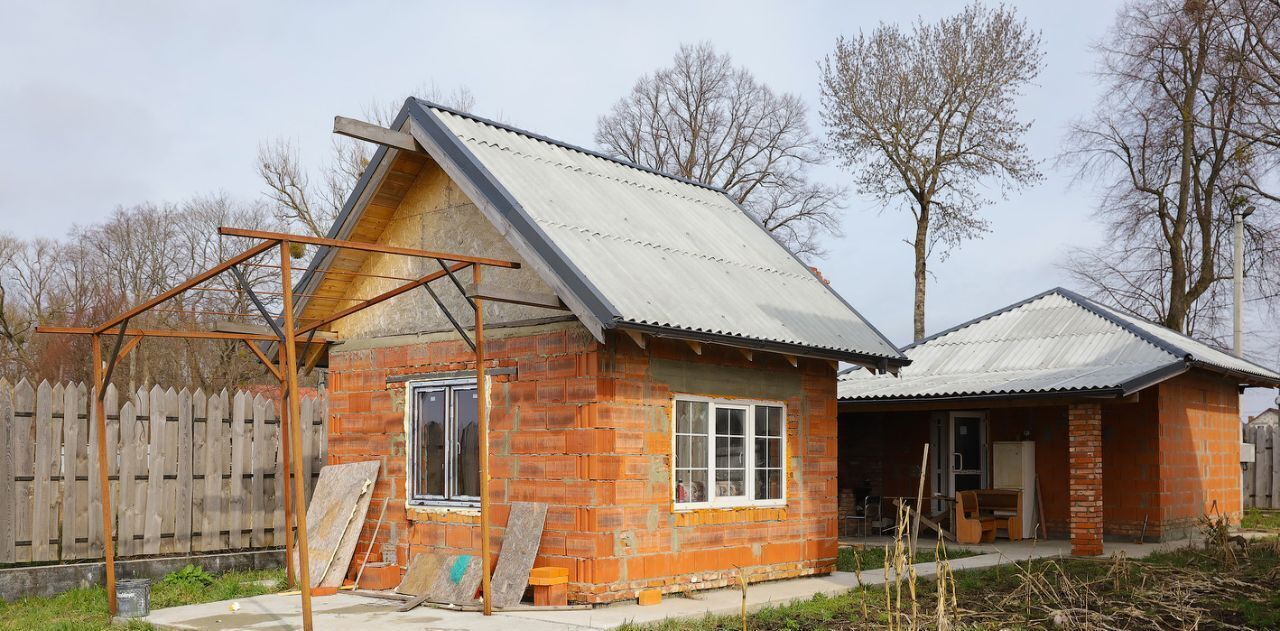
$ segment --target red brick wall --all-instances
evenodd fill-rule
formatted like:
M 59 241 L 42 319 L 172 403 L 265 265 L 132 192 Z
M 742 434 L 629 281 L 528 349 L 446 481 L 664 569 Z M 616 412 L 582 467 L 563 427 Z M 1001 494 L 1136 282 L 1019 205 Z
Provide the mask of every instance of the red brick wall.
M 801 359 L 797 369 L 775 354 L 756 353 L 753 362 L 734 350 L 706 345 L 698 356 L 683 342 L 654 339 L 643 352 L 626 336 L 601 346 L 578 324 L 491 333 L 487 350 L 489 367 L 515 367 L 516 376 L 494 376 L 490 396 L 491 496 L 494 524 L 505 524 L 510 501 L 543 501 L 550 506 L 537 564 L 562 566 L 569 569 L 571 599 L 600 602 L 634 597 L 637 590 L 652 587 L 671 591 L 727 585 L 733 581 L 733 566 L 745 567 L 755 581 L 831 571 L 836 557 L 835 371 L 827 362 Z M 393 544 L 402 567 L 413 554 L 426 551 L 479 551 L 478 516 L 472 512 L 405 508 L 404 383 L 386 383 L 389 376 L 474 369 L 470 350 L 460 342 L 438 341 L 360 350 L 334 350 L 330 361 L 331 463 L 381 459 L 385 470 L 375 489 L 375 508 L 383 497 L 392 497 L 377 548 Z M 788 416 L 788 502 L 785 508 L 676 512 L 671 501 L 671 398 L 675 392 L 721 396 L 785 393 Z M 372 509 L 355 556 L 362 559 L 377 516 Z M 493 528 L 494 552 L 500 548 L 502 528 Z M 715 390 L 689 392 L 689 385 L 700 385 Z
M 1160 491 L 1160 512 L 1165 538 L 1178 537 L 1196 528 L 1199 517 L 1216 510 L 1238 520 L 1241 509 L 1240 498 L 1241 469 L 1239 463 L 1240 423 L 1238 390 L 1232 381 L 1201 371 L 1193 371 L 1159 384 L 1159 406 L 1160 414 L 1159 437 L 1161 470 Z

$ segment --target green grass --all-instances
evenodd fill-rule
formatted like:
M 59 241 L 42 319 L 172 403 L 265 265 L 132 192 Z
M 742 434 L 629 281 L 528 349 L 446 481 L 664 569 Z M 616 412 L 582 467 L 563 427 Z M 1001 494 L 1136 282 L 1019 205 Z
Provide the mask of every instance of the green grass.
M 152 629 L 151 625 L 135 621 L 113 625 L 109 621 L 105 588 L 100 587 L 72 590 L 53 597 L 29 597 L 11 603 L 0 601 L 0 631 L 37 630 L 61 631 L 136 630 Z M 253 596 L 284 590 L 284 570 L 267 570 L 232 572 L 217 576 L 212 576 L 190 566 L 152 583 L 152 609 Z
M 955 590 L 961 614 L 952 620 L 955 630 L 1060 629 L 1053 621 L 1054 610 L 1064 608 L 1113 617 L 1122 628 L 1167 628 L 1188 611 L 1166 608 L 1166 601 L 1196 608 L 1197 629 L 1247 628 L 1280 630 L 1280 539 L 1252 542 L 1245 551 L 1237 548 L 1228 556 L 1200 548 L 1187 548 L 1153 555 L 1140 561 L 1118 558 L 1090 560 L 1055 559 L 955 572 Z M 838 631 L 885 629 L 892 610 L 885 605 L 885 588 L 876 586 L 760 610 L 748 616 L 747 626 L 753 631 L 827 630 Z M 626 625 L 625 631 L 736 631 L 744 627 L 741 617 L 730 615 L 687 620 L 668 620 L 650 625 Z M 935 628 L 936 578 L 917 582 L 920 628 Z M 883 551 L 865 551 L 867 555 L 883 565 Z M 1237 582 L 1227 588 L 1219 588 L 1225 575 Z M 1051 602 L 1042 597 L 1051 592 L 1066 600 Z M 1076 620 L 1065 628 L 1086 628 Z M 909 599 L 901 611 L 910 614 Z M 958 551 L 950 551 L 952 559 L 963 555 Z M 900 617 L 899 621 L 905 629 L 911 625 Z
M 885 551 L 883 547 L 871 547 L 860 550 L 850 547 L 844 547 L 839 550 L 837 561 L 837 571 L 852 572 L 859 568 L 864 571 L 884 569 Z M 935 558 L 935 547 L 922 545 L 918 548 L 915 562 L 920 563 L 933 562 Z M 962 548 L 946 548 L 946 558 L 953 559 L 963 558 L 977 555 L 982 553 Z
M 1280 532 L 1280 511 L 1272 510 L 1262 510 L 1255 508 L 1250 508 L 1245 511 L 1241 521 L 1241 527 L 1245 529 L 1270 531 L 1275 532 Z

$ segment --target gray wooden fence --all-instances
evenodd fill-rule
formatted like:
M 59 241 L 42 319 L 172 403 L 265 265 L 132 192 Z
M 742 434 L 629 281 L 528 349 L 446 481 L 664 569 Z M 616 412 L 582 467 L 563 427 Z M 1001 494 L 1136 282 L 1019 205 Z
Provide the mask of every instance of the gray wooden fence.
M 105 399 L 108 464 L 117 556 L 124 557 L 270 547 L 284 544 L 283 471 L 279 455 L 280 435 L 274 400 L 240 391 L 205 394 L 202 390 L 140 389 L 122 404 L 114 386 L 108 388 Z M 84 384 L 41 384 L 33 388 L 25 379 L 12 386 L 0 378 L 0 565 L 99 558 L 103 557 L 100 482 L 97 464 L 98 431 L 88 416 L 90 393 Z M 303 465 L 308 495 L 326 455 L 327 431 L 326 396 L 322 393 L 302 398 Z
M 1247 509 L 1251 507 L 1280 509 L 1280 427 L 1264 425 L 1247 425 L 1243 428 L 1244 434 L 1244 442 L 1253 444 L 1255 449 L 1255 461 L 1248 464 L 1243 473 L 1243 486 L 1244 504 Z

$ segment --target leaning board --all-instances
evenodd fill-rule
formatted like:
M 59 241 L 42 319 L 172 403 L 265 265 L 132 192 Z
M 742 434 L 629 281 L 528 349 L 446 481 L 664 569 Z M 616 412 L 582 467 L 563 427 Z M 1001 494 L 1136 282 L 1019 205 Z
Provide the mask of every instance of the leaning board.
M 510 607 L 519 604 L 528 585 L 531 570 L 539 548 L 548 508 L 546 504 L 538 503 L 514 502 L 511 507 L 501 549 L 491 583 L 494 607 Z
M 352 552 L 347 553 L 345 559 L 339 556 L 349 527 L 355 527 L 357 536 L 370 500 L 372 483 L 377 480 L 380 464 L 376 461 L 326 466 L 321 470 L 306 515 L 309 571 L 308 576 L 312 586 L 323 585 L 331 564 L 342 565 L 341 572 L 345 573 Z M 353 519 L 358 514 L 359 519 Z

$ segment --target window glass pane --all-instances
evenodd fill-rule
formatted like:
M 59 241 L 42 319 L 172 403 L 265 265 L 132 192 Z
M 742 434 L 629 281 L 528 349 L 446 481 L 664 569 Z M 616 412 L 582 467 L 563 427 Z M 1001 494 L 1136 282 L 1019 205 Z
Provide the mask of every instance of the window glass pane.
M 445 430 L 444 426 L 446 393 L 442 391 L 424 391 L 417 392 L 415 415 L 415 495 L 425 495 L 444 496 Z
M 707 502 L 707 471 L 703 469 L 676 469 L 676 481 L 675 502 Z
M 769 469 L 767 470 L 757 470 L 755 478 L 756 480 L 755 499 L 779 499 L 782 497 L 781 476 L 781 471 L 776 469 Z
M 708 405 L 706 402 L 676 401 L 676 433 L 690 433 L 705 434 L 707 430 Z
M 480 496 L 479 479 L 479 438 L 478 415 L 478 396 L 475 388 L 459 388 L 453 390 L 454 415 L 456 424 L 455 437 L 457 443 L 455 447 L 454 472 L 455 495 L 460 496 L 476 497 Z
M 782 408 L 774 406 L 756 406 L 755 411 L 755 436 L 781 436 L 781 416 Z
M 717 469 L 716 474 L 716 497 L 740 497 L 746 495 L 745 476 L 745 470 L 740 469 L 736 470 L 730 469 L 725 470 Z
M 676 468 L 707 468 L 707 436 L 677 435 L 676 440 Z
M 719 435 L 731 435 L 740 436 L 745 435 L 745 410 L 734 408 L 716 408 L 716 433 Z

